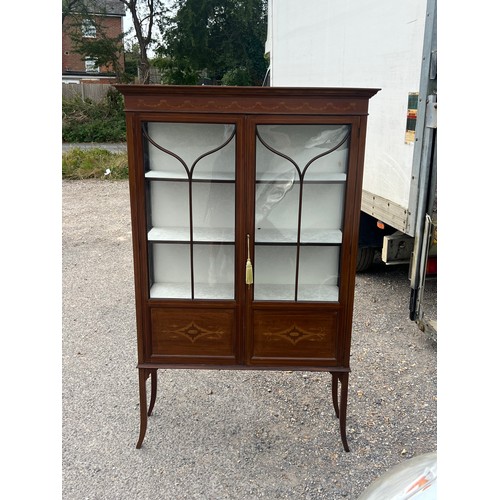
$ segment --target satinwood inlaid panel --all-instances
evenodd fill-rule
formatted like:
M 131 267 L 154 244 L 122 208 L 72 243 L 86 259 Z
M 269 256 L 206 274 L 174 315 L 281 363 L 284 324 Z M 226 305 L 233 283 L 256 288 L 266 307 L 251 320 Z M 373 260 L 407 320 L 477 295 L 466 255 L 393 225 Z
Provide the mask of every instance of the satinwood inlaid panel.
M 152 348 L 152 355 L 189 356 L 222 357 L 231 357 L 235 356 L 234 349 L 235 323 L 234 316 L 236 312 L 232 309 L 211 309 L 153 308 L 151 312 Z
M 255 310 L 253 314 L 253 343 L 250 362 L 254 364 L 269 363 L 271 359 L 277 363 L 298 362 L 302 360 L 306 363 L 313 359 L 326 361 L 330 364 L 334 364 L 337 357 L 338 315 L 336 311 L 330 312 L 293 312 L 281 313 L 274 311 Z

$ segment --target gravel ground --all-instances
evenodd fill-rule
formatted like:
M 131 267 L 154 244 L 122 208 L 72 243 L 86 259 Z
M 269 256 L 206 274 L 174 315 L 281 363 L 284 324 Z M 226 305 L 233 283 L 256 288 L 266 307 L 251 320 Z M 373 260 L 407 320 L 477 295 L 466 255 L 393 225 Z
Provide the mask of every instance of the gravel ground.
M 63 374 L 62 485 L 64 499 L 144 499 L 355 499 L 377 477 L 396 464 L 414 456 L 437 450 L 437 369 L 435 344 L 408 319 L 409 288 L 406 268 L 377 266 L 370 272 L 357 275 L 347 422 L 349 453 L 344 452 L 331 401 L 330 374 L 305 372 L 158 370 L 158 397 L 142 449 L 134 449 L 139 430 L 139 411 L 131 234 L 127 181 L 62 181 L 63 269 Z M 426 300 L 430 317 L 436 317 L 436 281 L 428 282 Z

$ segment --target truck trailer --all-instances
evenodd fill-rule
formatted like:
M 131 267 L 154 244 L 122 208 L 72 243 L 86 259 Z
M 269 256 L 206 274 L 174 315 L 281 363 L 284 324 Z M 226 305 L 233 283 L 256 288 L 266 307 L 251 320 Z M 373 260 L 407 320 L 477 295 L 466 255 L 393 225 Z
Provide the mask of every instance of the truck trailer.
M 268 0 L 268 29 L 266 47 L 269 69 L 265 84 L 272 86 L 317 87 L 359 87 L 380 88 L 379 92 L 371 101 L 367 132 L 358 253 L 358 271 L 368 270 L 377 254 L 387 265 L 409 263 L 410 293 L 409 316 L 422 329 L 436 335 L 436 322 L 424 316 L 422 301 L 426 277 L 437 272 L 437 193 L 436 189 L 437 103 L 437 65 L 436 0 L 355 0 L 313 0 L 307 3 L 300 0 Z

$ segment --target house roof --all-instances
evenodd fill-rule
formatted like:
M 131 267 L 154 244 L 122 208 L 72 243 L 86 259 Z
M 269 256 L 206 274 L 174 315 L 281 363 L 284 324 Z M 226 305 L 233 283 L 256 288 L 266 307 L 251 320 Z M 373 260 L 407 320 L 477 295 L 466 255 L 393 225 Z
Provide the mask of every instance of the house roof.
M 84 0 L 90 12 L 97 14 L 117 15 L 121 16 L 125 16 L 125 5 L 121 1 L 117 0 Z

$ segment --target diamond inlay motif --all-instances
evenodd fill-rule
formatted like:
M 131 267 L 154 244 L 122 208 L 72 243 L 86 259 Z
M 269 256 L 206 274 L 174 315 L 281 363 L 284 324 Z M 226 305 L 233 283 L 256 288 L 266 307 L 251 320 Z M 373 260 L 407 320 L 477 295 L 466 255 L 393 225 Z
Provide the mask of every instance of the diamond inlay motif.
M 203 328 L 198 325 L 193 321 L 184 327 L 172 331 L 171 333 L 177 334 L 189 339 L 193 343 L 202 337 L 212 336 L 216 339 L 220 339 L 224 333 L 222 330 L 218 330 L 214 331 Z
M 290 342 L 294 345 L 303 340 L 316 341 L 321 340 L 325 337 L 325 333 L 323 329 L 311 332 L 312 331 L 307 331 L 299 327 L 294 323 L 293 326 L 285 330 L 277 332 L 265 332 L 264 335 L 271 337 L 278 337 L 286 340 Z

